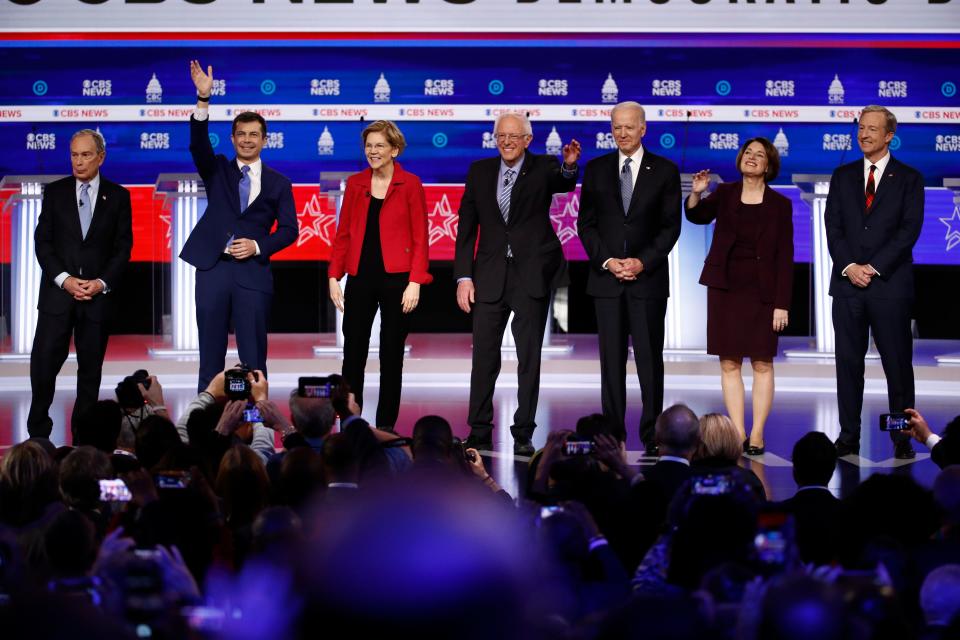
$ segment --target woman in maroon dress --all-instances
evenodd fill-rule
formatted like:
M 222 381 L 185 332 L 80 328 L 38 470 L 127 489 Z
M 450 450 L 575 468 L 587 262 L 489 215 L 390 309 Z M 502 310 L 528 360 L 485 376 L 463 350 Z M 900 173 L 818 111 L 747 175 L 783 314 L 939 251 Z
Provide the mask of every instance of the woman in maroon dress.
M 766 138 L 753 138 L 742 146 L 737 157 L 737 166 L 742 176 L 742 181 L 722 184 L 706 198 L 701 198 L 709 183 L 709 170 L 694 174 L 692 189 L 685 203 L 687 219 L 698 224 L 708 224 L 716 220 L 712 243 L 699 282 L 708 287 L 707 351 L 720 357 L 722 391 L 728 414 L 744 438 L 744 450 L 749 455 L 764 454 L 763 428 L 771 409 L 774 392 L 773 359 L 777 353 L 778 334 L 787 327 L 792 288 L 793 258 L 792 204 L 790 200 L 767 186 L 778 174 L 780 162 L 776 148 Z M 741 372 L 743 357 L 750 358 L 753 371 L 753 426 L 748 440 L 745 432 L 744 385 Z

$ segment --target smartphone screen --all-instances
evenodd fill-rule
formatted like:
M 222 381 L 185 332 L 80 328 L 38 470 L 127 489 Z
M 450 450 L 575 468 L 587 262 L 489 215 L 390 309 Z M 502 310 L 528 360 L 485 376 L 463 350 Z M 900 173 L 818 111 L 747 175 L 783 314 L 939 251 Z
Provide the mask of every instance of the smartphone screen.
M 880 415 L 879 420 L 880 431 L 901 431 L 909 428 L 909 422 L 910 416 L 905 413 L 890 413 Z
M 594 448 L 594 443 L 591 441 L 587 441 L 567 440 L 565 444 L 565 453 L 567 456 L 588 455 L 592 453 Z
M 115 479 L 111 480 L 99 480 L 100 494 L 100 500 L 104 502 L 127 502 L 132 499 L 132 495 L 129 489 L 121 479 Z
M 244 410 L 243 414 L 244 418 L 244 422 L 251 423 L 259 423 L 263 421 L 262 416 L 258 408 L 254 405 L 248 405 L 247 409 Z

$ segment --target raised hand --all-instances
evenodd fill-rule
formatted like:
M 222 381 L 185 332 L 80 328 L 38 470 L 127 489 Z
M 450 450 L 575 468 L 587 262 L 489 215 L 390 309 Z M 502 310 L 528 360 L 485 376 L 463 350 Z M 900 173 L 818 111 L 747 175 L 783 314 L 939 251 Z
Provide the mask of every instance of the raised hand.
M 698 195 L 706 191 L 709 185 L 710 179 L 710 171 L 708 170 L 702 170 L 693 175 L 691 192 Z
M 579 142 L 575 139 L 571 139 L 571 141 L 563 147 L 563 159 L 566 166 L 570 167 L 576 164 L 581 154 L 581 147 Z
M 191 60 L 190 67 L 191 78 L 193 81 L 199 96 L 205 97 L 209 97 L 211 94 L 213 83 L 212 65 L 208 65 L 206 73 L 197 60 Z

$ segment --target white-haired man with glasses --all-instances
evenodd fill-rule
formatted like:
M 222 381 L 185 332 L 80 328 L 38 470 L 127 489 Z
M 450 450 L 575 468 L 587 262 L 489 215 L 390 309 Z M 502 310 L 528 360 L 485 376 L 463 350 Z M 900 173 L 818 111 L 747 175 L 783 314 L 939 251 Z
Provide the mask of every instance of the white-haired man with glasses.
M 518 366 L 518 407 L 513 418 L 514 453 L 521 455 L 533 454 L 532 440 L 538 397 L 543 336 L 552 292 L 568 282 L 567 263 L 548 214 L 554 193 L 572 192 L 576 185 L 580 144 L 574 139 L 563 147 L 563 165 L 554 156 L 534 154 L 528 149 L 533 137 L 529 120 L 521 113 L 504 113 L 497 118 L 494 131 L 499 156 L 476 161 L 470 166 L 460 207 L 455 259 L 458 307 L 473 315 L 473 352 L 468 422 L 472 429 L 466 446 L 482 450 L 492 449 L 493 394 L 501 366 L 500 347 L 511 311 L 515 315 L 511 327 L 516 343 Z

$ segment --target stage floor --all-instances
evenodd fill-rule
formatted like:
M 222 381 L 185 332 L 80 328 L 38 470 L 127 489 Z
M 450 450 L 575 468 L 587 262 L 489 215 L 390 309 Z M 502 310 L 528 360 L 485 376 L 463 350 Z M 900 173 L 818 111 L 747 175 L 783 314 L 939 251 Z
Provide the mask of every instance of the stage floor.
M 789 460 L 793 442 L 808 430 L 824 431 L 832 440 L 838 433 L 834 364 L 830 359 L 797 359 L 780 356 L 775 362 L 777 394 L 766 432 L 766 455 L 743 461 L 764 481 L 769 497 L 782 500 L 794 491 Z M 404 375 L 404 396 L 397 430 L 407 436 L 418 416 L 438 413 L 450 420 L 456 434 L 465 438 L 471 350 L 470 336 L 461 334 L 411 334 Z M 550 430 L 572 428 L 578 417 L 600 410 L 596 335 L 572 335 L 555 338 L 553 344 L 568 348 L 567 353 L 545 354 L 534 444 L 541 447 Z M 929 487 L 938 470 L 920 444 L 915 461 L 895 461 L 889 439 L 876 428 L 877 415 L 887 411 L 885 383 L 879 359 L 867 363 L 861 456 L 845 458 L 830 486 L 841 496 L 873 472 L 907 473 Z M 151 357 L 148 349 L 168 346 L 155 336 L 116 336 L 111 339 L 105 363 L 101 398 L 111 398 L 117 381 L 141 367 L 158 376 L 164 388 L 166 404 L 176 417 L 196 393 L 197 358 L 186 356 Z M 960 411 L 960 366 L 938 364 L 934 356 L 960 351 L 960 342 L 916 341 L 914 357 L 918 408 L 937 432 Z M 272 398 L 284 400 L 301 375 L 323 375 L 341 370 L 337 356 L 314 357 L 313 346 L 334 346 L 333 335 L 301 334 L 271 335 L 269 369 Z M 724 411 L 719 385 L 719 366 L 715 357 L 689 354 L 666 356 L 665 406 L 682 401 L 699 414 Z M 495 398 L 495 451 L 490 458 L 494 474 L 505 488 L 515 493 L 525 460 L 514 459 L 509 428 L 516 403 L 516 361 L 506 354 Z M 26 439 L 26 418 L 29 407 L 29 360 L 0 361 L 0 449 Z M 76 360 L 68 360 L 61 373 L 51 414 L 55 424 L 52 439 L 57 445 L 66 443 L 66 419 L 72 410 Z M 642 458 L 636 427 L 640 415 L 639 391 L 632 363 L 628 363 L 628 446 L 631 463 L 644 465 L 653 461 Z M 378 364 L 374 355 L 368 365 L 365 416 L 372 420 L 376 409 Z M 784 338 L 780 349 L 802 349 L 810 345 L 808 339 Z M 749 364 L 743 368 L 748 389 L 750 384 Z

